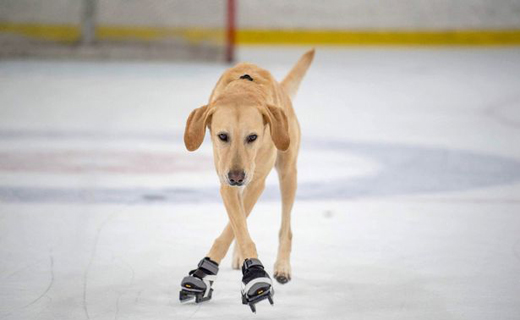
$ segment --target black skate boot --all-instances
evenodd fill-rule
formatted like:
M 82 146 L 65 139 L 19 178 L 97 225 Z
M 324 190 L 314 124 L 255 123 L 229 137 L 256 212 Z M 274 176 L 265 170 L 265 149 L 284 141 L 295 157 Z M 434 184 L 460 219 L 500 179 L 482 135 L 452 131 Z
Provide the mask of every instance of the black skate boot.
M 213 292 L 212 285 L 216 279 L 218 271 L 218 264 L 207 257 L 206 257 L 198 263 L 198 268 L 189 272 L 189 276 L 184 277 L 181 283 L 181 290 L 179 294 L 180 303 L 187 303 L 193 301 L 197 303 L 210 300 Z
M 242 303 L 249 305 L 253 313 L 256 313 L 256 309 L 255 304 L 263 300 L 268 299 L 271 305 L 275 304 L 272 299 L 274 292 L 271 279 L 265 270 L 261 262 L 257 259 L 246 259 L 242 267 L 243 278 L 242 279 L 242 288 L 241 292 L 242 296 Z

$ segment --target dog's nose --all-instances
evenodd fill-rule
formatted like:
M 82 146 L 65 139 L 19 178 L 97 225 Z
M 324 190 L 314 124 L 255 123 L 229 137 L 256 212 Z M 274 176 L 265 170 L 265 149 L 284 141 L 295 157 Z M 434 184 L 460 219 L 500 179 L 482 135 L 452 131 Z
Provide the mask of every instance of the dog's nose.
M 228 178 L 230 185 L 235 186 L 240 186 L 244 183 L 245 177 L 245 172 L 242 170 L 231 170 L 228 174 Z

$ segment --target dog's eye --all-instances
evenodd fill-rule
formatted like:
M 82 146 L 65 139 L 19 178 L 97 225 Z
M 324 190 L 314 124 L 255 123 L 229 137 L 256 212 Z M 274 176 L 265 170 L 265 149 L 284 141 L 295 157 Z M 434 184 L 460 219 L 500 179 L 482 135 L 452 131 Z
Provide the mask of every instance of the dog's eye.
M 256 134 L 252 134 L 247 137 L 247 142 L 250 143 L 254 142 L 256 140 L 258 136 Z
M 221 141 L 227 142 L 228 140 L 228 135 L 224 133 L 220 133 L 218 136 Z

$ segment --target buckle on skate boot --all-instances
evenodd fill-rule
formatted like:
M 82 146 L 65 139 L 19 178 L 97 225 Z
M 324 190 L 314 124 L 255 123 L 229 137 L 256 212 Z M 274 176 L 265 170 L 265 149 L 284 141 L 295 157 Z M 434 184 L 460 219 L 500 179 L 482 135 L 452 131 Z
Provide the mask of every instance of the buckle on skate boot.
M 242 285 L 242 303 L 250 306 L 252 313 L 256 313 L 256 304 L 266 299 L 273 305 L 274 304 L 273 300 L 274 290 L 272 286 L 272 282 L 269 276 L 265 271 L 261 262 L 257 259 L 245 259 L 242 269 L 243 274 Z
M 207 257 L 199 262 L 197 269 L 190 271 L 188 276 L 184 277 L 181 283 L 181 290 L 179 294 L 179 299 L 181 303 L 185 303 L 194 301 L 197 303 L 210 300 L 213 292 L 212 285 L 216 278 L 218 271 L 218 264 Z

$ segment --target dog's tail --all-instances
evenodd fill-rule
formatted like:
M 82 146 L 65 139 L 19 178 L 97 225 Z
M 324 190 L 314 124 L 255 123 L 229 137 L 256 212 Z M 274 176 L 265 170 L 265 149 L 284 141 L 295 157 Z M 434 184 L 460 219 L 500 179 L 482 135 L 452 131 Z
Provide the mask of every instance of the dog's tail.
M 283 80 L 281 84 L 291 98 L 294 98 L 298 90 L 300 84 L 307 71 L 313 60 L 315 53 L 315 49 L 312 49 L 304 54 Z

